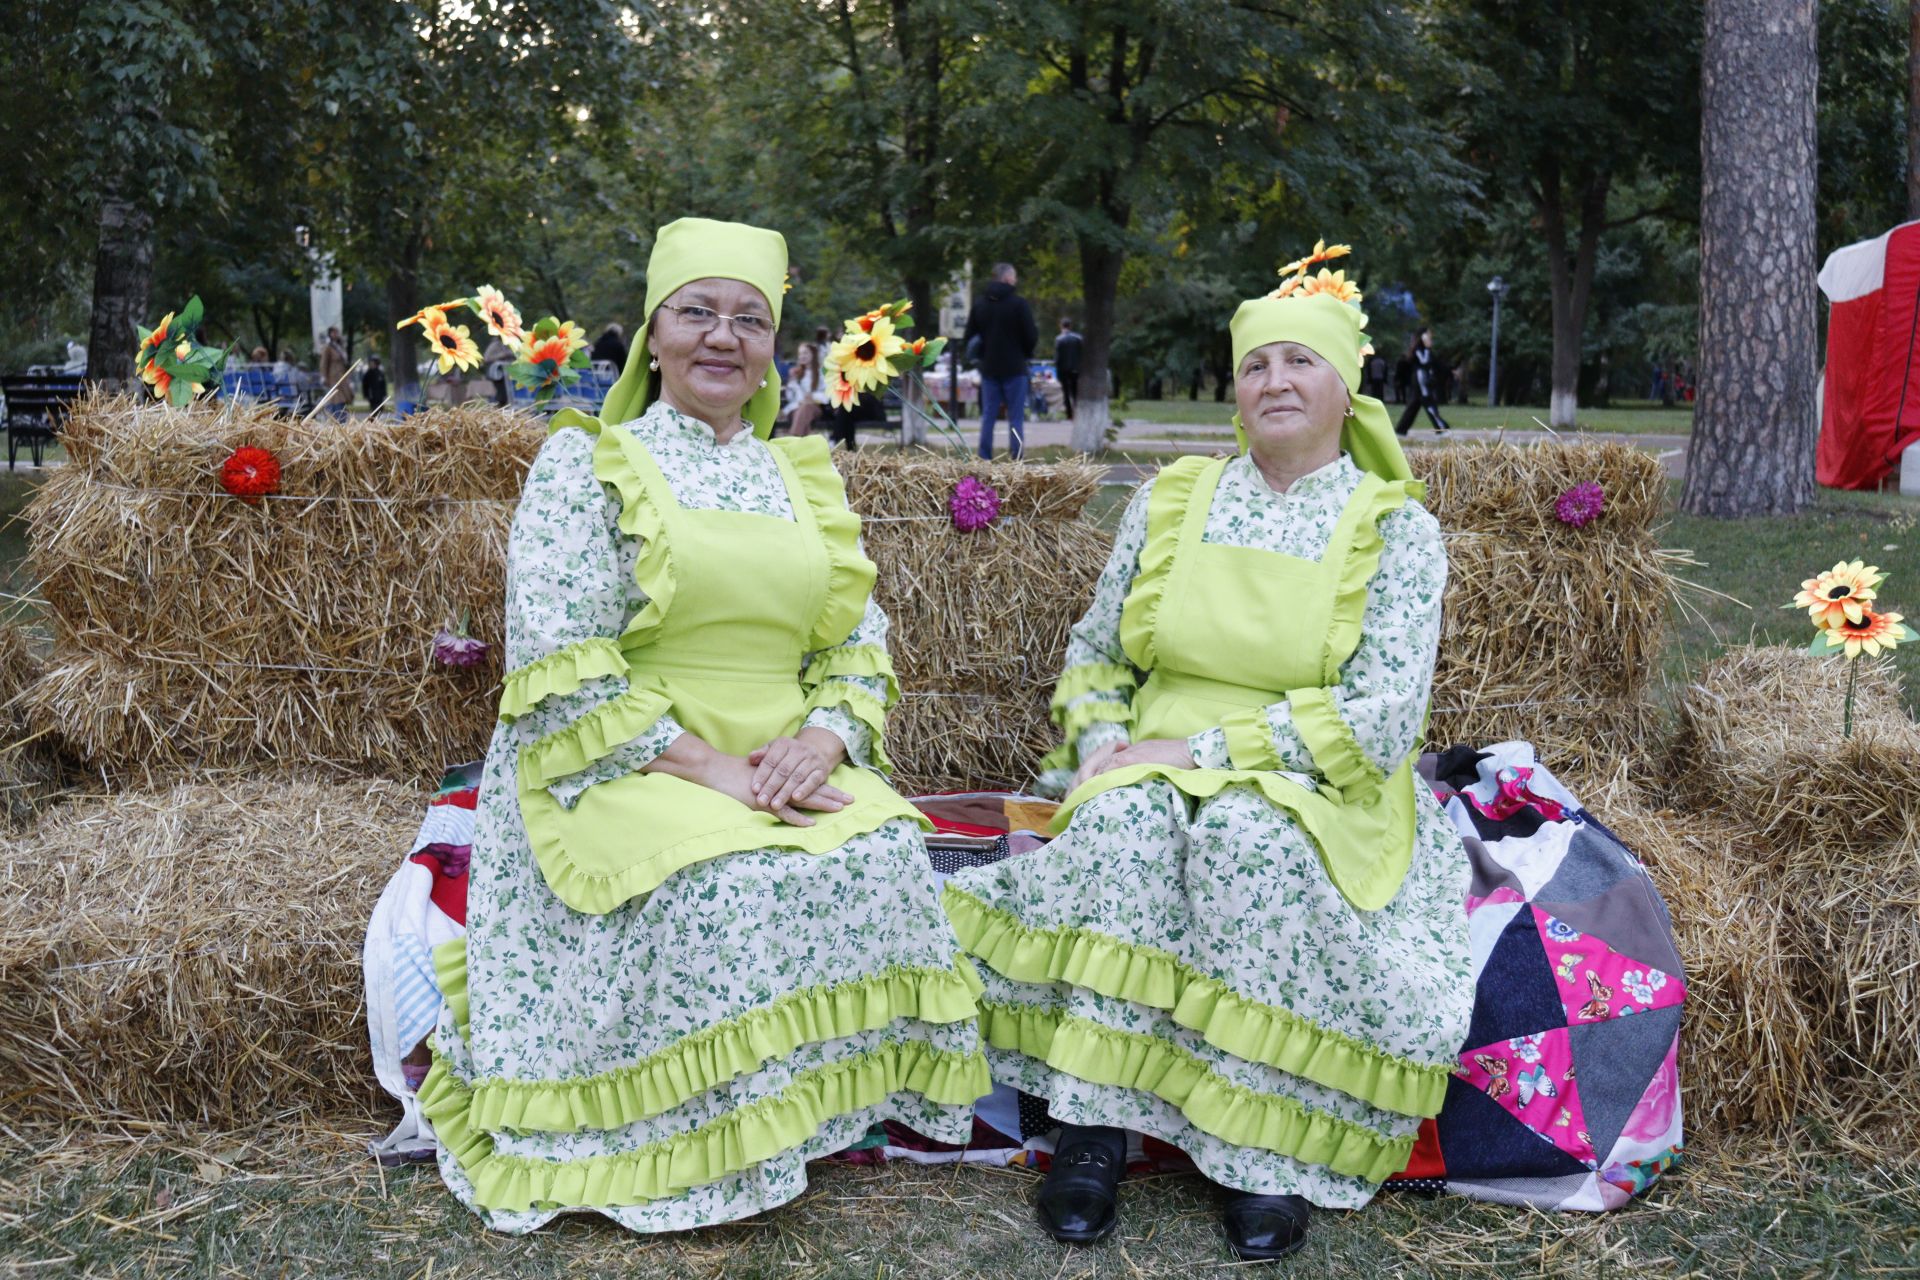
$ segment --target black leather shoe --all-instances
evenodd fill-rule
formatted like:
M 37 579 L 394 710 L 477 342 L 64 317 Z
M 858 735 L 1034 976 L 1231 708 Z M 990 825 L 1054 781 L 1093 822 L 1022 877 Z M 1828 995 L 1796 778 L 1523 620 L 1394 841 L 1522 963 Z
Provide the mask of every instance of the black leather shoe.
M 1036 1211 L 1042 1226 L 1056 1242 L 1087 1245 L 1109 1236 L 1118 1226 L 1117 1189 L 1125 1161 L 1125 1132 L 1117 1128 L 1068 1126 L 1063 1129 L 1046 1178 L 1036 1198 Z
M 1249 1261 L 1273 1260 L 1291 1254 L 1304 1246 L 1309 1225 L 1310 1205 L 1303 1197 L 1296 1195 L 1266 1195 L 1227 1190 L 1222 1204 L 1222 1222 L 1227 1238 L 1237 1257 Z

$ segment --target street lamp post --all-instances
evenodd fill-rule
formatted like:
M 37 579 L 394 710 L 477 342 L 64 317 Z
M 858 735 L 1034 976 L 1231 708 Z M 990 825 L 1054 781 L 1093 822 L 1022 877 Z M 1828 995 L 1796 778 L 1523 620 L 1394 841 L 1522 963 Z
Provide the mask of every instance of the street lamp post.
M 1499 333 L 1501 302 L 1510 288 L 1500 275 L 1496 275 L 1487 286 L 1493 305 L 1488 395 L 1488 407 L 1497 406 L 1497 378 Z

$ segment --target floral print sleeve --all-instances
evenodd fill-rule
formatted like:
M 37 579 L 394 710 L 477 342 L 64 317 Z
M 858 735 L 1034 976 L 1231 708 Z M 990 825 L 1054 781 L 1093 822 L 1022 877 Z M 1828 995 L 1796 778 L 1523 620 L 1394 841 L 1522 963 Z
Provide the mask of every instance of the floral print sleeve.
M 1123 605 L 1137 574 L 1147 532 L 1147 509 L 1153 487 L 1152 478 L 1138 486 L 1122 516 L 1111 553 L 1096 583 L 1089 607 L 1070 630 L 1063 666 L 1052 701 L 1051 715 L 1066 740 L 1044 763 L 1038 786 L 1044 794 L 1063 793 L 1080 761 L 1107 744 L 1128 740 L 1131 703 L 1138 679 L 1120 643 L 1120 624 Z
M 501 714 L 512 721 L 517 744 L 525 747 L 562 732 L 629 693 L 627 665 L 617 645 L 637 589 L 617 547 L 618 533 L 608 496 L 592 470 L 593 439 L 581 430 L 563 430 L 550 437 L 531 466 L 510 533 L 506 638 L 507 692 Z M 669 715 L 662 715 L 643 733 L 548 787 L 555 798 L 568 807 L 593 783 L 633 772 L 656 758 L 684 729 Z
M 1384 544 L 1376 572 L 1369 583 L 1359 644 L 1341 669 L 1339 684 L 1332 691 L 1332 704 L 1366 758 L 1384 773 L 1391 773 L 1420 742 L 1437 649 L 1447 563 L 1437 521 L 1420 506 L 1407 504 L 1380 521 Z M 1282 768 L 1316 777 L 1324 776 L 1296 727 L 1287 700 L 1268 705 L 1266 716 Z M 1229 768 L 1229 754 L 1223 729 L 1215 728 L 1193 736 L 1188 745 L 1201 768 Z

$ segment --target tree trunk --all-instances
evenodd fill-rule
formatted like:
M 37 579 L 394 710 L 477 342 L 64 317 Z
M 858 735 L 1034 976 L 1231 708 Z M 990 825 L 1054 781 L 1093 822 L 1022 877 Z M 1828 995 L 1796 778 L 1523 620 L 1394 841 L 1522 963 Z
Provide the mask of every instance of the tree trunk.
M 1807 505 L 1814 495 L 1816 314 L 1815 285 L 1816 90 L 1817 64 L 1814 0 L 1706 0 L 1702 65 L 1702 174 L 1699 392 L 1681 506 L 1689 513 L 1717 517 L 1792 514 Z
M 396 403 L 423 404 L 423 397 L 417 374 L 419 325 L 397 329 L 399 323 L 418 312 L 422 304 L 419 287 L 418 269 L 423 247 L 418 231 L 407 227 L 399 233 L 405 236 L 390 264 L 387 282 L 387 316 L 389 328 L 389 361 L 390 397 Z
M 1574 429 L 1577 418 L 1579 377 L 1587 312 L 1610 179 L 1608 173 L 1589 174 L 1579 188 L 1580 223 L 1577 244 L 1569 256 L 1566 240 L 1566 213 L 1558 161 L 1553 160 L 1541 176 L 1538 197 L 1549 265 L 1553 338 L 1549 424 L 1556 429 Z
M 1907 161 L 1907 218 L 1920 220 L 1920 0 L 1910 0 L 1909 19 L 1908 91 L 1906 127 Z
M 134 382 L 134 357 L 138 338 L 136 326 L 151 318 L 147 314 L 152 282 L 154 247 L 154 222 L 149 208 L 135 200 L 126 200 L 118 192 L 103 198 L 100 213 L 88 351 L 88 372 L 90 379 L 108 389 L 121 390 Z
M 1080 247 L 1085 315 L 1083 355 L 1080 390 L 1072 426 L 1072 448 L 1085 455 L 1100 452 L 1106 447 L 1108 430 L 1112 426 L 1110 392 L 1110 359 L 1118 286 L 1124 255 L 1120 249 L 1082 239 Z

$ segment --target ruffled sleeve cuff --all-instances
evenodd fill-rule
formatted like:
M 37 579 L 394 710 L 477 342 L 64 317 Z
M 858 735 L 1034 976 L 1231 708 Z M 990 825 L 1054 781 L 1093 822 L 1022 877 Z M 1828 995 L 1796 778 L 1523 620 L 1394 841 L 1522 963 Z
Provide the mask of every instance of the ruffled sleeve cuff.
M 1385 782 L 1385 775 L 1362 751 L 1349 725 L 1340 715 L 1331 689 L 1322 687 L 1289 691 L 1288 698 L 1293 723 L 1320 773 L 1350 799 L 1366 795 Z
M 638 683 L 631 685 L 625 693 L 601 705 L 572 723 L 523 747 L 519 755 L 520 776 L 527 785 L 545 787 L 582 770 L 611 754 L 651 729 L 669 710 L 670 700 L 662 690 Z
M 851 761 L 890 776 L 894 766 L 884 747 L 886 711 L 898 702 L 900 692 L 889 655 L 881 645 L 849 644 L 813 654 L 800 678 L 806 697 L 805 725 L 826 728 L 843 738 Z
M 1213 728 L 1190 736 L 1187 740 L 1188 751 L 1193 756 L 1197 769 L 1225 769 L 1233 765 L 1225 731 L 1220 728 Z
M 500 719 L 511 722 L 526 714 L 547 698 L 576 692 L 589 681 L 604 677 L 625 677 L 628 673 L 628 664 L 619 646 L 611 638 L 595 637 L 553 652 L 508 674 L 504 679 L 499 711 Z

